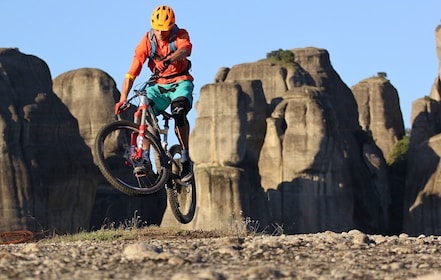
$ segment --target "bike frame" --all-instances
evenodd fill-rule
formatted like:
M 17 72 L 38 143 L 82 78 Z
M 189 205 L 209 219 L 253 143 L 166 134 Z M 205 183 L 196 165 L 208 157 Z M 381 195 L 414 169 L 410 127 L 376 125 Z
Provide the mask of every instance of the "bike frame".
M 144 196 L 158 192 L 161 188 L 165 187 L 170 207 L 173 214 L 180 223 L 189 223 L 193 219 L 196 209 L 196 188 L 194 178 L 185 182 L 180 181 L 180 175 L 182 168 L 180 158 L 182 149 L 180 145 L 173 145 L 168 149 L 168 142 L 169 120 L 174 117 L 172 113 L 165 111 L 160 112 L 165 122 L 160 125 L 147 96 L 148 87 L 154 85 L 157 79 L 153 78 L 139 85 L 134 89 L 133 94 L 118 110 L 117 116 L 118 120 L 105 125 L 98 131 L 94 147 L 97 154 L 97 165 L 103 175 L 113 187 L 130 196 Z M 136 98 L 140 98 L 136 102 L 138 106 L 133 115 L 133 122 L 121 119 L 119 113 L 125 111 L 133 104 L 129 103 Z M 151 168 L 145 176 L 138 176 L 136 169 L 140 167 Z M 146 149 L 153 149 L 154 153 L 151 158 L 147 158 Z M 145 158 L 150 160 L 150 166 L 146 165 Z M 127 166 L 119 166 L 123 164 Z
M 164 151 L 167 151 L 168 146 L 168 142 L 169 120 L 172 116 L 166 112 L 161 112 L 164 118 L 164 125 L 162 129 L 161 128 L 154 113 L 152 108 L 149 104 L 146 91 L 147 87 L 151 86 L 153 82 L 146 82 L 141 88 L 140 90 L 134 90 L 135 95 L 131 99 L 126 102 L 128 102 L 132 99 L 137 96 L 141 99 L 137 110 L 134 114 L 134 123 L 139 124 L 139 132 L 137 135 L 133 134 L 131 138 L 131 144 L 135 149 L 134 158 L 139 160 L 142 156 L 143 148 L 145 144 L 146 139 L 145 135 L 149 128 L 153 136 L 156 130 L 159 136 L 162 135 L 162 139 L 160 139 Z M 148 114 L 152 123 L 150 125 L 147 121 L 147 116 Z

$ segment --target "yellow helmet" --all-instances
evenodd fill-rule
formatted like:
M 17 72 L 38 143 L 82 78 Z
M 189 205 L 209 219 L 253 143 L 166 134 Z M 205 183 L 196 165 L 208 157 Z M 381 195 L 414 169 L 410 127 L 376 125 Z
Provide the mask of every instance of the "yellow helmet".
M 171 7 L 162 5 L 154 9 L 154 10 L 151 17 L 151 27 L 156 30 L 164 31 L 168 31 L 172 29 L 175 23 L 175 16 L 173 11 Z

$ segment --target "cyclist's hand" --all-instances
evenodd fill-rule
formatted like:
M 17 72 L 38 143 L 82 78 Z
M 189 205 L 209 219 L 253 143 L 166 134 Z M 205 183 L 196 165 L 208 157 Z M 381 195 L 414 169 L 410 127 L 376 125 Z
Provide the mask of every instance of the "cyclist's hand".
M 123 106 L 126 102 L 126 100 L 123 100 L 119 101 L 119 102 L 115 104 L 115 114 L 117 115 L 124 111 L 126 109 L 127 109 L 127 107 L 125 108 L 121 108 L 121 106 Z
M 157 70 L 158 69 L 161 72 L 165 70 L 169 65 L 170 64 L 170 60 L 160 60 L 162 61 L 157 61 L 155 66 Z

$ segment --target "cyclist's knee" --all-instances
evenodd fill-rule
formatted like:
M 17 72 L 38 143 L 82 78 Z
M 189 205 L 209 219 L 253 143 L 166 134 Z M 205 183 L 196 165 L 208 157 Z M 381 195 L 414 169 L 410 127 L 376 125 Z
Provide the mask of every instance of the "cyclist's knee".
M 177 127 L 182 127 L 188 124 L 187 114 L 191 108 L 190 102 L 189 102 L 187 98 L 183 97 L 179 97 L 174 100 L 171 105 L 171 109 L 174 119 L 175 119 L 175 123 Z
M 188 121 L 186 115 L 186 110 L 182 107 L 175 107 L 172 111 L 172 113 L 174 117 L 175 123 L 177 127 L 182 127 L 188 124 Z

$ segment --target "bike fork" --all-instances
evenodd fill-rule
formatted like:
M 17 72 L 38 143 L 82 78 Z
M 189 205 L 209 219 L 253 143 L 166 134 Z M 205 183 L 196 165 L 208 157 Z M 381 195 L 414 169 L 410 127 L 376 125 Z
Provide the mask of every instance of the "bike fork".
M 145 133 L 147 126 L 145 119 L 146 119 L 146 114 L 147 106 L 145 103 L 140 105 L 137 111 L 135 112 L 134 117 L 134 122 L 139 125 L 139 133 L 137 133 L 133 132 L 131 136 L 131 146 L 134 147 L 134 151 L 131 157 L 137 160 L 141 159 L 143 155 L 143 150 L 147 150 L 148 149 L 147 144 L 148 144 L 146 139 L 145 141 Z

